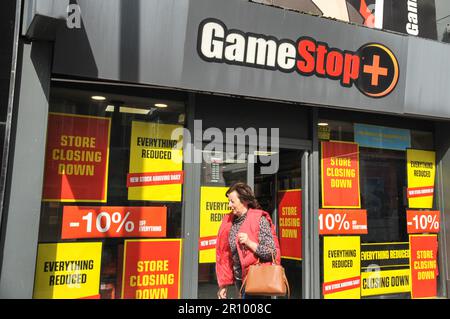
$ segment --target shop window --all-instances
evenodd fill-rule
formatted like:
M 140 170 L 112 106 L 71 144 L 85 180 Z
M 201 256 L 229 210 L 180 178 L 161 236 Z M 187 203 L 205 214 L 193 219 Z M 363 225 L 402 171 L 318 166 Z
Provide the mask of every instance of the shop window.
M 179 298 L 181 282 L 181 218 L 183 206 L 183 162 L 182 135 L 171 136 L 175 129 L 184 127 L 185 109 L 182 96 L 154 90 L 93 85 L 76 85 L 63 82 L 53 82 L 50 95 L 44 179 L 34 291 L 34 298 L 55 298 L 148 299 Z
M 338 268 L 338 260 L 323 251 L 338 251 L 335 245 L 348 246 L 348 252 L 358 252 L 349 257 L 352 265 L 356 263 L 358 267 L 347 266 L 354 272 L 355 278 L 360 278 L 360 289 L 354 289 L 352 298 L 377 298 L 384 296 L 390 298 L 414 298 L 414 288 L 418 282 L 411 273 L 410 255 L 415 255 L 415 248 L 410 246 L 413 239 L 409 236 L 419 233 L 431 233 L 431 239 L 438 241 L 432 229 L 414 232 L 407 228 L 413 223 L 406 217 L 414 210 L 427 214 L 435 209 L 435 196 L 423 195 L 419 204 L 412 204 L 411 189 L 434 190 L 435 156 L 432 132 L 419 130 L 402 122 L 402 127 L 374 125 L 372 123 L 339 121 L 324 118 L 319 120 L 318 136 L 321 144 L 321 169 L 320 176 L 322 185 L 320 206 L 321 250 L 323 293 L 324 298 L 332 297 L 332 286 L 327 284 L 333 281 L 333 270 L 324 266 L 329 262 Z M 364 214 L 362 225 L 353 228 L 353 223 L 361 223 L 350 219 L 351 214 Z M 428 287 L 436 286 L 437 265 L 432 279 L 427 283 Z M 425 177 L 419 184 L 413 185 L 414 178 L 410 176 Z M 325 214 L 335 214 L 333 218 Z

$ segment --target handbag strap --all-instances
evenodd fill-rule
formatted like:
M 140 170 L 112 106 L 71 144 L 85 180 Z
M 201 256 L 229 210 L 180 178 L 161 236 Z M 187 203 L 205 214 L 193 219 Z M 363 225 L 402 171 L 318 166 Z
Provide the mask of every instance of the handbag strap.
M 284 282 L 287 288 L 287 294 L 289 300 L 290 298 L 290 289 L 289 285 L 288 280 L 285 274 L 284 273 L 283 278 Z
M 275 251 L 271 250 L 272 262 L 272 264 L 277 264 L 276 261 L 275 254 L 274 256 L 274 252 Z
M 245 286 L 245 284 L 247 280 L 247 275 L 246 277 L 242 282 L 241 287 L 239 291 L 240 297 L 242 296 L 242 291 Z

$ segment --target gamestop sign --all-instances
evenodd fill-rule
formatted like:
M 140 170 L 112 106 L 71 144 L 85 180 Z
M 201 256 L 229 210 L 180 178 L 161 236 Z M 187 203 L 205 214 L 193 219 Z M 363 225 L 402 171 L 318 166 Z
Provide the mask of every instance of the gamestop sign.
M 391 50 L 382 44 L 378 43 L 368 43 L 363 45 L 355 52 L 339 48 L 333 48 L 326 43 L 310 37 L 302 36 L 295 41 L 290 39 L 278 39 L 273 36 L 249 33 L 234 29 L 229 30 L 225 24 L 217 19 L 209 18 L 202 21 L 199 27 L 197 50 L 201 58 L 208 62 L 223 63 L 290 73 L 295 71 L 300 76 L 315 76 L 339 82 L 343 87 L 348 88 L 354 86 L 363 94 L 372 98 L 380 98 L 388 95 L 394 90 L 399 78 L 399 63 Z

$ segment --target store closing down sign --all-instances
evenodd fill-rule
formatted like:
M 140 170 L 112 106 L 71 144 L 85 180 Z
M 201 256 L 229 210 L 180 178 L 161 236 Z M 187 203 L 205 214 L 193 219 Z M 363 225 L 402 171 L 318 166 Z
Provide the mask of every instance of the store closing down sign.
M 405 293 L 411 291 L 411 286 L 409 264 L 410 251 L 408 242 L 396 242 L 392 243 L 372 243 L 361 244 L 361 296 L 369 296 L 394 293 Z
M 359 164 L 359 149 L 358 144 L 349 142 L 341 142 L 334 141 L 330 142 L 321 142 L 321 152 L 322 176 L 321 180 L 322 186 L 322 208 L 360 208 Z
M 71 206 L 66 206 L 63 208 L 62 239 L 82 238 L 131 237 L 165 237 L 167 225 L 167 207 L 115 207 L 117 206 L 103 207 Z
M 106 202 L 107 192 L 109 150 L 110 118 L 65 114 L 49 113 L 48 125 L 43 195 L 43 201 L 80 202 Z
M 411 288 L 410 287 L 410 282 L 409 269 L 389 270 L 382 270 L 373 268 L 371 271 L 361 272 L 361 279 L 362 280 L 361 287 L 361 296 L 369 296 L 396 293 L 409 292 Z
M 300 260 L 302 259 L 302 226 L 301 222 L 302 208 L 302 193 L 301 189 L 294 189 L 290 190 L 278 191 L 278 211 L 279 217 L 278 217 L 281 257 L 289 259 Z
M 365 95 L 374 98 L 380 98 L 386 96 L 394 90 L 399 78 L 399 67 L 397 59 L 391 50 L 382 44 L 376 43 L 368 43 L 363 45 L 355 52 L 348 50 L 330 47 L 328 44 L 307 36 L 302 36 L 295 41 L 284 39 L 280 40 L 272 36 L 258 35 L 254 33 L 247 33 L 237 30 L 228 30 L 226 25 L 220 20 L 209 18 L 202 21 L 199 27 L 197 49 L 199 56 L 207 62 L 223 63 L 270 70 L 278 70 L 285 73 L 297 72 L 300 76 L 307 76 L 316 75 L 317 77 L 338 80 L 342 86 L 348 88 L 354 85 Z
M 412 298 L 420 298 L 435 297 L 437 294 L 437 277 L 439 273 L 437 263 L 437 252 L 438 248 L 437 235 L 410 235 L 411 257 L 411 267 L 412 289 Z
M 181 254 L 181 239 L 149 239 L 147 240 L 143 239 L 141 240 L 126 240 L 124 247 L 123 272 L 122 285 L 122 299 L 178 299 L 180 295 Z

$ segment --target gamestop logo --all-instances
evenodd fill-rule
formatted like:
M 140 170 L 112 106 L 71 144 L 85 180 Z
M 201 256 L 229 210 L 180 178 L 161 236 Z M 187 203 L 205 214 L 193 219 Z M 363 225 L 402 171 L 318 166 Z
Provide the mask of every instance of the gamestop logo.
M 336 48 L 330 48 L 327 43 L 318 41 L 310 37 L 299 37 L 296 42 L 288 39 L 278 39 L 272 36 L 244 32 L 234 29 L 228 30 L 224 23 L 217 19 L 209 18 L 201 22 L 199 27 L 197 49 L 201 58 L 208 62 L 224 63 L 271 70 L 276 70 L 287 73 L 295 71 L 302 76 L 315 76 L 339 81 L 343 87 L 350 87 L 354 85 L 365 95 L 374 98 L 380 98 L 388 95 L 394 90 L 399 78 L 399 68 L 397 59 L 390 49 L 380 43 L 369 43 L 362 46 L 355 52 Z

